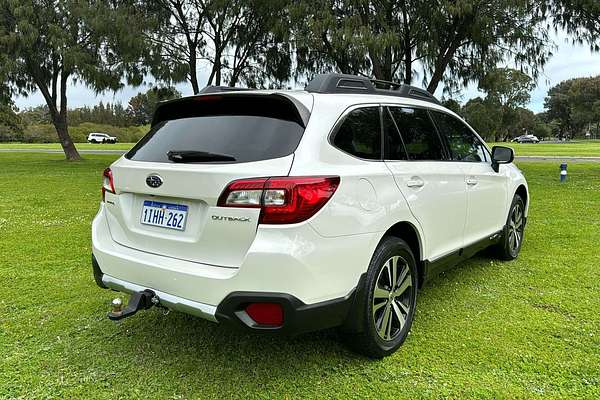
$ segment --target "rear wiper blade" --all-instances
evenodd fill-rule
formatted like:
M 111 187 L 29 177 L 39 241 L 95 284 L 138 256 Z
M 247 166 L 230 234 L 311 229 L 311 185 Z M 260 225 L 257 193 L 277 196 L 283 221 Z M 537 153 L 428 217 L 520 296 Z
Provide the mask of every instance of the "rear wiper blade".
M 214 153 L 201 151 L 169 151 L 167 154 L 169 160 L 182 163 L 189 162 L 216 161 L 237 161 L 233 156 L 225 154 Z

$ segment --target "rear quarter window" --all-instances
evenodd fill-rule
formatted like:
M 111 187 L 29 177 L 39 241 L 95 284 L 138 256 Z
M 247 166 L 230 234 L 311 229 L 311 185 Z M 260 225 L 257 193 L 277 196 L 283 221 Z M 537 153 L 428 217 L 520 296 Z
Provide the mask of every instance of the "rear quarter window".
M 136 161 L 165 162 L 172 162 L 168 157 L 169 152 L 203 152 L 230 156 L 232 160 L 216 162 L 233 163 L 259 161 L 287 156 L 295 151 L 303 135 L 304 127 L 294 104 L 269 95 L 240 96 L 224 95 L 212 95 L 183 99 L 166 105 L 158 109 L 151 130 L 126 154 L 126 158 Z
M 332 144 L 339 149 L 356 157 L 369 160 L 381 160 L 381 131 L 379 107 L 363 107 L 351 111 L 345 118 L 337 130 L 333 137 Z

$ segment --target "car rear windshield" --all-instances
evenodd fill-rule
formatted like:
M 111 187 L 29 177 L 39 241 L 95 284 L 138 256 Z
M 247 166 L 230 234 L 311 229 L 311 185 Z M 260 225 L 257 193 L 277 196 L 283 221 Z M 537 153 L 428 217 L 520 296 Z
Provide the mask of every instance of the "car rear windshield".
M 180 162 L 197 163 L 201 162 L 234 163 L 258 161 L 286 156 L 294 152 L 298 145 L 304 131 L 304 126 L 298 110 L 293 102 L 280 96 L 264 95 L 206 95 L 193 98 L 188 98 L 164 104 L 155 113 L 152 129 L 126 154 L 126 158 L 137 161 L 162 162 Z

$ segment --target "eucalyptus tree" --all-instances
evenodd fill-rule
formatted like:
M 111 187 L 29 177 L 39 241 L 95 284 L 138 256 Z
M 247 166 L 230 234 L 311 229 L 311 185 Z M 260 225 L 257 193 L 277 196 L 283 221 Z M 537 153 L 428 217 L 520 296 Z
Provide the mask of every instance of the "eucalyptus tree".
M 225 77 L 230 87 L 242 82 L 248 87 L 263 87 L 268 86 L 281 87 L 290 79 L 292 67 L 292 49 L 290 43 L 290 30 L 289 15 L 287 7 L 289 0 L 246 0 L 241 2 L 238 12 L 240 19 L 235 27 L 230 42 L 223 54 Z
M 145 31 L 145 38 L 151 49 L 150 56 L 145 61 L 150 68 L 153 76 L 162 81 L 173 82 L 180 82 L 186 80 L 190 83 L 194 94 L 199 93 L 201 87 L 198 81 L 198 62 L 204 51 L 205 42 L 204 33 L 204 26 L 208 9 L 207 0 L 149 0 L 143 2 L 146 12 L 150 17 L 152 28 Z
M 550 0 L 550 12 L 556 24 L 566 30 L 576 42 L 589 44 L 592 50 L 596 51 L 600 51 L 600 1 L 596 0 Z
M 287 6 L 289 0 L 147 0 L 143 2 L 147 13 L 153 15 L 152 19 L 155 29 L 148 31 L 147 36 L 152 56 L 146 60 L 154 76 L 161 80 L 175 82 L 189 80 L 194 94 L 199 93 L 201 85 L 198 81 L 197 70 L 201 63 L 208 65 L 209 73 L 206 85 L 221 85 L 226 83 L 232 86 L 241 81 L 250 86 L 263 86 L 270 82 L 282 82 L 288 80 L 291 68 Z
M 488 72 L 479 82 L 479 89 L 487 93 L 485 101 L 487 105 L 491 106 L 490 111 L 500 117 L 500 126 L 496 133 L 495 141 L 502 139 L 504 140 L 515 135 L 514 129 L 516 122 L 523 119 L 523 112 L 519 110 L 530 101 L 531 93 L 535 86 L 535 82 L 530 76 L 519 70 L 508 68 L 497 68 Z
M 12 92 L 27 95 L 37 90 L 41 93 L 48 107 L 50 117 L 68 160 L 79 160 L 80 156 L 69 134 L 67 112 L 68 108 L 68 87 L 71 82 L 81 82 L 99 92 L 110 89 L 115 91 L 122 87 L 122 78 L 134 83 L 141 83 L 143 72 L 133 63 L 139 59 L 138 41 L 132 39 L 136 30 L 135 22 L 143 19 L 136 17 L 134 8 L 115 0 L 111 2 L 88 0 L 0 0 L 0 79 Z
M 17 109 L 12 101 L 0 87 L 0 140 L 14 140 L 19 138 L 22 134 L 24 127 L 23 120 L 17 113 Z
M 314 0 L 301 0 L 292 5 L 299 69 L 300 74 L 337 69 L 342 72 L 363 74 L 386 80 L 400 80 L 412 84 L 420 67 L 423 83 L 432 94 L 443 81 L 450 90 L 470 81 L 477 81 L 500 62 L 508 62 L 534 76 L 538 74 L 550 55 L 550 43 L 544 17 L 537 0 L 329 0 L 325 2 Z
M 434 11 L 429 24 L 428 37 L 423 43 L 422 53 L 425 57 L 426 87 L 432 94 L 443 80 L 448 89 L 465 84 L 470 81 L 478 82 L 499 64 L 510 65 L 536 78 L 551 55 L 552 44 L 549 38 L 545 16 L 539 9 L 540 0 L 472 0 L 457 2 L 453 0 L 436 0 L 430 3 Z
M 545 106 L 547 119 L 556 121 L 559 127 L 561 136 L 566 135 L 572 135 L 589 130 L 597 133 L 600 129 L 600 76 L 595 77 L 570 79 L 561 82 L 551 88 L 548 92 L 544 105 Z

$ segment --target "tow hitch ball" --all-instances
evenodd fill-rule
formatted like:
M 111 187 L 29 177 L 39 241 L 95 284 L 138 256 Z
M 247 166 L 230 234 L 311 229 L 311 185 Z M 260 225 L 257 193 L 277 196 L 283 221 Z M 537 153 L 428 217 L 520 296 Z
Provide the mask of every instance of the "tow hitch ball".
M 144 290 L 144 291 L 133 293 L 126 307 L 124 309 L 121 298 L 115 298 L 112 302 L 112 311 L 107 314 L 109 319 L 115 321 L 134 315 L 138 311 L 148 309 L 155 305 L 159 305 L 159 298 L 150 290 Z

